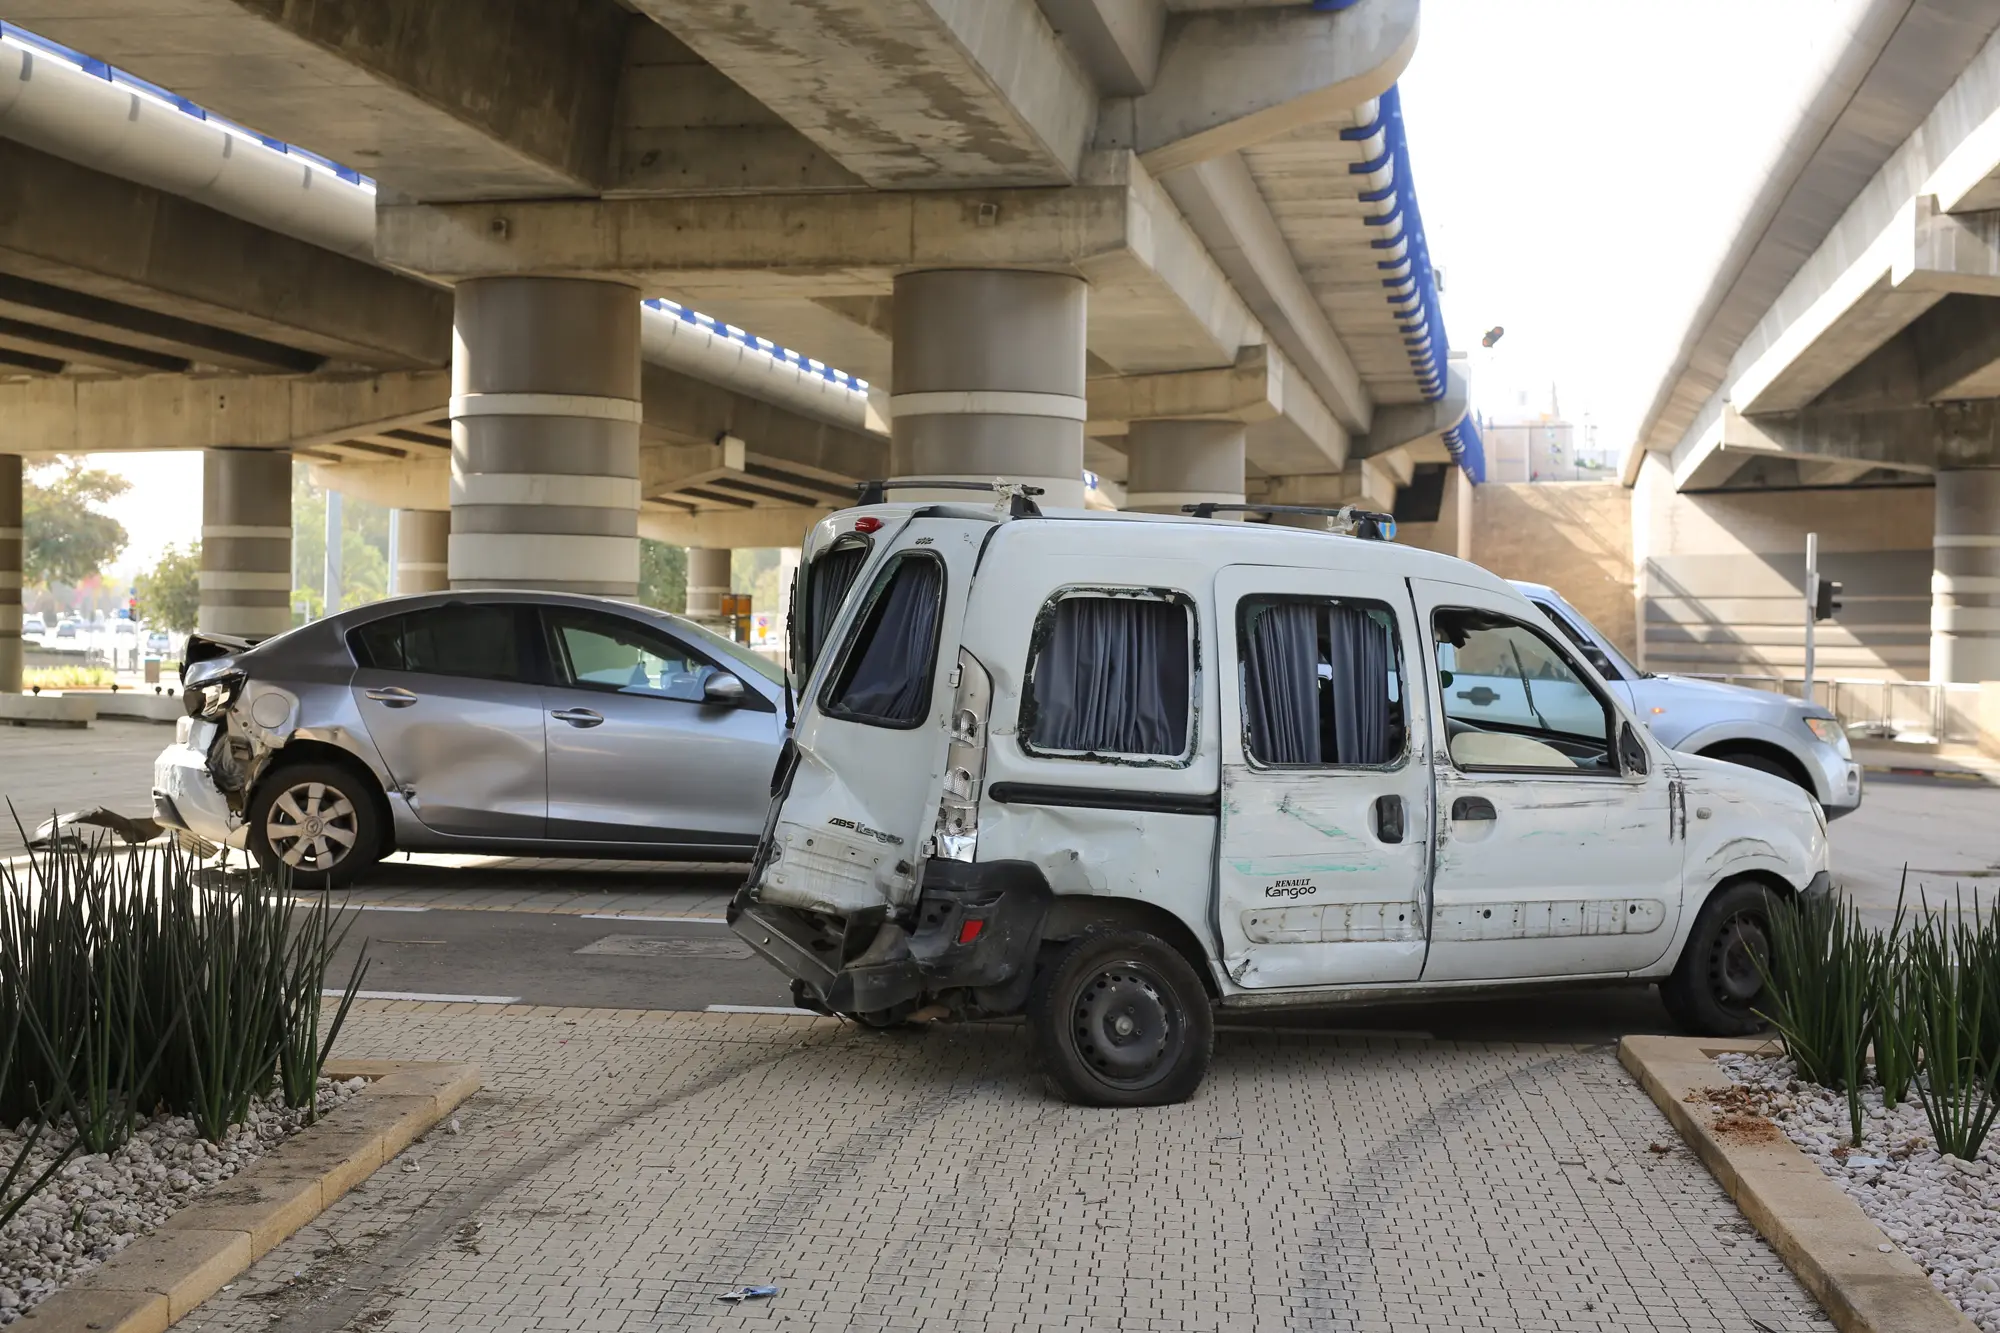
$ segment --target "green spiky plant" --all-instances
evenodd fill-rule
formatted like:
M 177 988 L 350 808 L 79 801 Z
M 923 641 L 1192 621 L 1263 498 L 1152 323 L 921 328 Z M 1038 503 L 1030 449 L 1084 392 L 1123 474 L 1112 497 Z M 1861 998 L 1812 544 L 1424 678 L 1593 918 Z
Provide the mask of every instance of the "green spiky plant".
M 1994 1058 L 1993 1016 L 2000 989 L 2000 923 L 1980 913 L 1976 897 L 1969 915 L 1962 898 L 1936 915 L 1925 912 L 1908 939 L 1908 999 L 1921 1065 L 1913 1085 L 1939 1151 L 1970 1161 L 1976 1157 L 2000 1112 L 2000 1062 Z
M 1885 1109 L 1894 1109 L 1908 1099 L 1919 1056 L 1908 983 L 1908 958 L 1905 936 L 1907 871 L 1905 867 L 1895 915 L 1876 952 L 1873 969 L 1872 1021 L 1870 1036 L 1876 1079 L 1881 1086 Z
M 1831 895 L 1775 901 L 1771 910 L 1772 956 L 1768 965 L 1761 963 L 1771 1008 L 1759 1012 L 1777 1028 L 1787 1054 L 1803 1078 L 1847 1094 L 1853 1143 L 1860 1144 L 1863 1130 L 1861 1091 L 1866 1081 L 1868 1042 L 1875 1023 L 1877 957 L 1880 946 L 1851 903 Z

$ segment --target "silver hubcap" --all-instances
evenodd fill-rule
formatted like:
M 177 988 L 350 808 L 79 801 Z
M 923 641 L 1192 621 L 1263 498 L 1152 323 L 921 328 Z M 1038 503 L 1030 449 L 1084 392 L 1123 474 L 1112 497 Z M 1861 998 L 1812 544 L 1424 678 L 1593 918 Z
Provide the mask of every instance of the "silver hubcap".
M 284 864 L 297 870 L 326 871 L 349 855 L 358 835 L 357 809 L 343 794 L 318 781 L 296 784 L 281 793 L 269 810 L 264 832 L 269 846 Z

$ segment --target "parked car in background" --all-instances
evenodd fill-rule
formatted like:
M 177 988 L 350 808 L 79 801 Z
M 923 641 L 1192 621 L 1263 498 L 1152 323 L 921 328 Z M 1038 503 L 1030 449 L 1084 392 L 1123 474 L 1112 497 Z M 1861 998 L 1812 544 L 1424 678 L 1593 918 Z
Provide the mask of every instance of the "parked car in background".
M 162 630 L 153 630 L 146 637 L 146 650 L 149 655 L 163 658 L 170 652 L 171 642 L 169 634 Z
M 1814 795 L 1830 819 L 1851 812 L 1861 804 L 1864 784 L 1861 766 L 1855 761 L 1842 724 L 1829 708 L 1789 696 L 1720 682 L 1640 671 L 1587 619 L 1551 587 L 1514 580 L 1514 584 L 1589 661 L 1640 719 L 1670 748 L 1722 760 L 1784 777 Z M 1457 688 L 1462 698 L 1493 716 L 1526 717 L 1528 710 L 1517 685 L 1462 674 Z M 1553 689 L 1536 684 L 1533 691 L 1545 710 L 1562 702 Z
M 114 636 L 121 637 L 131 637 L 138 633 L 139 628 L 132 620 L 121 618 L 110 623 Z
M 80 622 L 72 618 L 67 618 L 59 622 L 54 636 L 59 639 L 75 639 L 79 633 Z
M 770 778 L 788 726 L 785 676 L 768 661 L 679 617 L 597 597 L 480 590 L 388 599 L 317 621 L 255 645 L 196 634 L 185 647 L 185 716 L 154 770 L 155 818 L 215 842 L 248 849 L 266 866 L 289 868 L 301 887 L 347 883 L 392 850 L 657 859 L 747 859 L 766 816 Z
M 22 633 L 24 637 L 39 640 L 47 635 L 47 627 L 44 617 L 39 613 L 30 613 L 24 616 L 22 624 Z

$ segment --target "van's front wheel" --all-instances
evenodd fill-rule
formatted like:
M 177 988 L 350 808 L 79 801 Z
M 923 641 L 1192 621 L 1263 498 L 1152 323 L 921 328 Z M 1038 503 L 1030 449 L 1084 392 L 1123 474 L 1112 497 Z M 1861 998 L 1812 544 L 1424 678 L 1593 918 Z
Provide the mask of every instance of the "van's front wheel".
M 1164 1105 L 1185 1101 L 1206 1075 L 1213 1047 L 1213 1014 L 1197 973 L 1171 945 L 1143 931 L 1090 931 L 1065 945 L 1043 964 L 1030 999 L 1027 1015 L 1045 1077 L 1053 1093 L 1075 1104 L 1120 1107 Z
M 1672 974 L 1660 983 L 1661 1000 L 1678 1026 L 1695 1035 L 1731 1037 L 1750 1036 L 1770 1026 L 1761 1011 L 1769 1004 L 1765 979 L 1771 964 L 1771 916 L 1774 898 L 1768 889 L 1754 882 L 1739 882 L 1713 895 L 1702 908 Z

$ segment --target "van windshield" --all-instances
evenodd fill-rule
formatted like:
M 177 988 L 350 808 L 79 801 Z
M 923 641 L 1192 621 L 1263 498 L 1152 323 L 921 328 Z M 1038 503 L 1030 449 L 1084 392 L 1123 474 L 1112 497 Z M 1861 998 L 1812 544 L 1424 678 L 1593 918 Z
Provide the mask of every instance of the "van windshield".
M 823 697 L 826 714 L 861 723 L 903 729 L 916 728 L 928 714 L 937 655 L 944 587 L 944 567 L 934 555 L 913 553 L 899 556 L 875 582 L 868 607 L 858 619 L 835 678 Z

